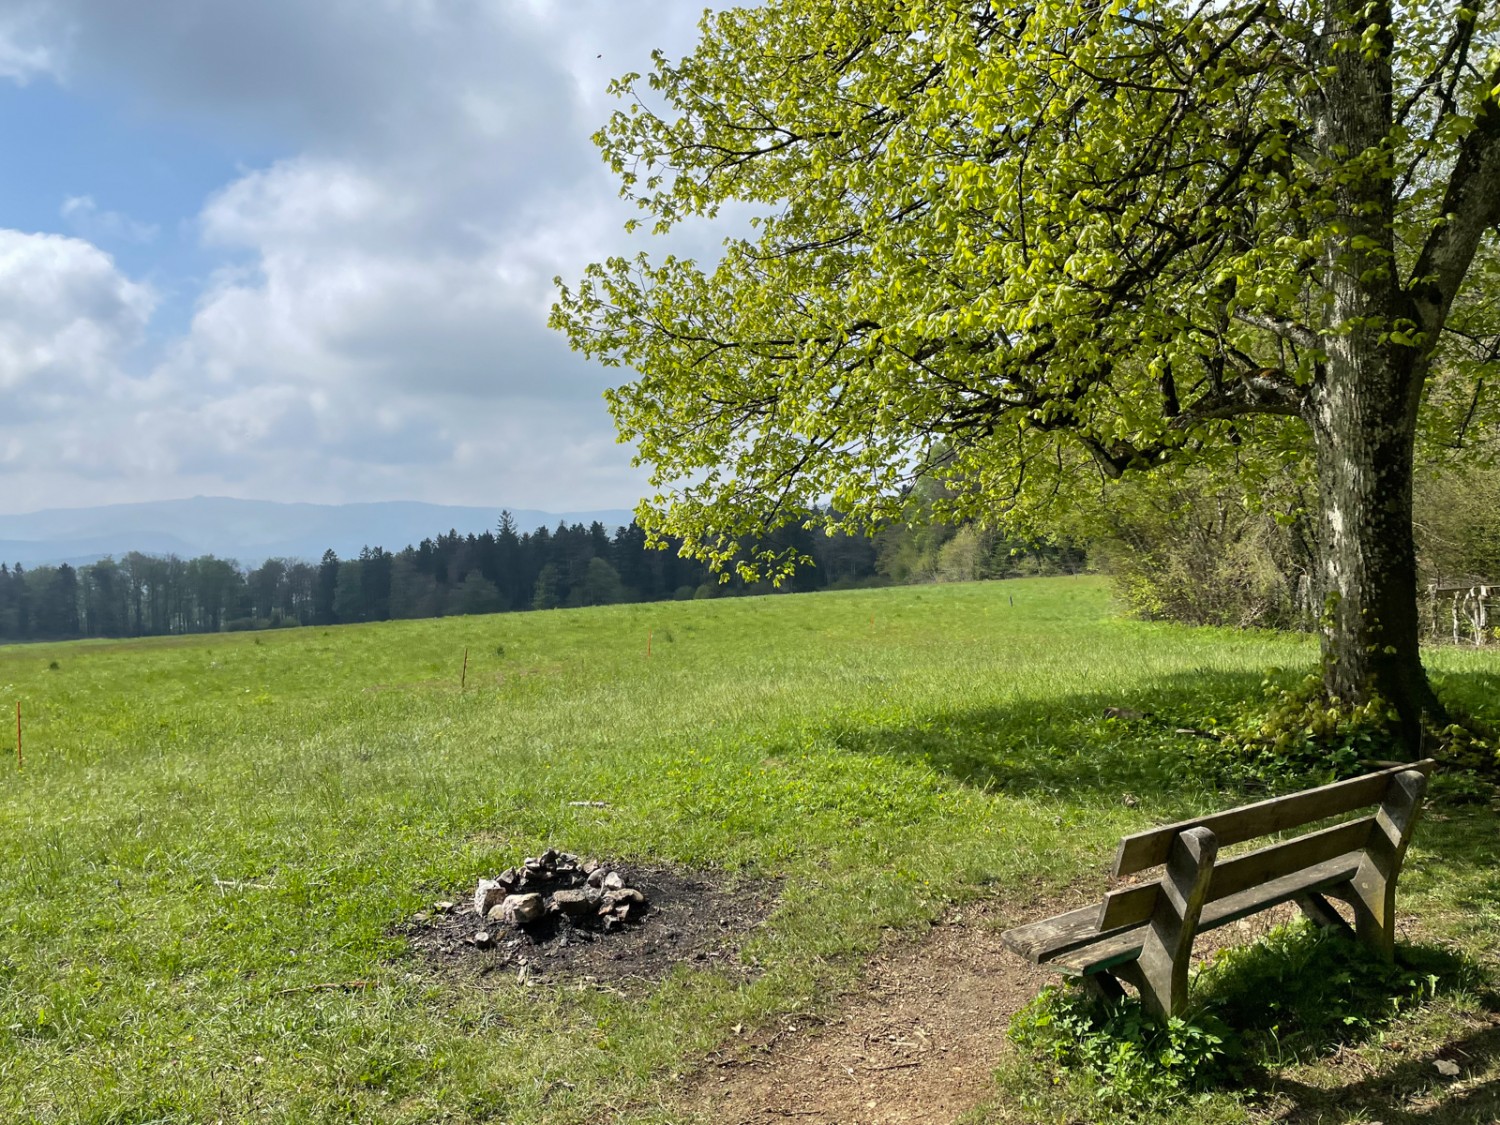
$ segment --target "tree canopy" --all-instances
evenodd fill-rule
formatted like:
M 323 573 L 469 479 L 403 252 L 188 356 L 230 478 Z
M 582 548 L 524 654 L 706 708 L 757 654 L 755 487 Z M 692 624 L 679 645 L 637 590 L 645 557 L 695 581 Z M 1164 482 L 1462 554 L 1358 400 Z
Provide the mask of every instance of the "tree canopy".
M 1316 465 L 1326 684 L 1341 698 L 1388 697 L 1409 723 L 1439 712 L 1416 655 L 1410 471 L 1419 428 L 1433 443 L 1460 446 L 1494 418 L 1496 339 L 1494 228 L 1500 216 L 1500 16 L 1494 4 L 1462 6 L 1438 0 L 1035 1 L 1022 5 L 950 0 L 773 0 L 706 16 L 695 53 L 614 83 L 624 103 L 596 140 L 654 231 L 716 216 L 733 229 L 716 264 L 648 254 L 599 262 L 560 294 L 553 318 L 580 351 L 637 373 L 608 396 L 623 438 L 634 441 L 658 491 L 641 517 L 721 565 L 744 562 L 740 544 L 826 500 L 853 526 L 899 519 L 903 489 L 925 473 L 948 479 L 951 514 L 1027 519 L 1081 488 L 1176 463 L 1231 464 L 1240 474 L 1300 456 Z

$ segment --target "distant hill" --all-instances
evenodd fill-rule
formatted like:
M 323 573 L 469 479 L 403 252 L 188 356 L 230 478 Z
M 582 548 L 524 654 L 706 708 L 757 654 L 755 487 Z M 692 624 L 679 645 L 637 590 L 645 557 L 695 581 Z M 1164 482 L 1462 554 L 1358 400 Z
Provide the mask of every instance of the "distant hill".
M 356 555 L 364 545 L 395 551 L 450 530 L 476 534 L 496 528 L 503 505 L 481 508 L 406 502 L 388 502 L 329 505 L 196 497 L 191 499 L 72 509 L 52 509 L 19 515 L 0 515 L 0 562 L 34 565 L 91 562 L 108 555 L 119 557 L 133 550 L 155 555 L 175 554 L 185 558 L 210 554 L 254 567 L 267 558 L 284 557 L 316 561 L 331 547 L 341 558 Z M 621 509 L 558 513 L 512 508 L 518 532 L 534 531 L 537 527 L 600 521 L 611 531 L 630 522 L 632 513 Z

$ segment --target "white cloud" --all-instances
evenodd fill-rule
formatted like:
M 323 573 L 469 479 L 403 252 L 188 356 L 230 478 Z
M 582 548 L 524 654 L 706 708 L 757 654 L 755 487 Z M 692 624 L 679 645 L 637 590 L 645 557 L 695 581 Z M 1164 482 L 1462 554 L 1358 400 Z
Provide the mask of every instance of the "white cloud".
M 142 113 L 209 125 L 216 138 L 237 138 L 287 155 L 248 168 L 205 200 L 196 221 L 203 248 L 225 263 L 202 283 L 190 325 L 132 382 L 117 374 L 102 409 L 80 400 L 66 426 L 52 431 L 53 463 L 25 479 L 44 492 L 72 471 L 102 500 L 203 492 L 314 500 L 405 498 L 568 508 L 630 504 L 642 480 L 615 439 L 600 393 L 619 373 L 588 366 L 545 326 L 554 275 L 576 276 L 586 262 L 621 248 L 620 225 L 628 215 L 588 138 L 609 111 L 603 88 L 623 69 L 646 69 L 652 45 L 681 53 L 690 43 L 696 8 L 634 0 L 503 3 L 493 0 L 345 0 L 242 3 L 159 0 L 144 8 L 108 0 L 52 0 L 48 66 L 79 89 L 106 90 Z M 64 218 L 92 237 L 142 240 L 146 229 L 80 195 L 64 204 Z M 143 323 L 139 295 L 91 362 L 100 373 Z M 23 439 L 35 453 L 41 433 Z
M 157 300 L 150 287 L 124 277 L 108 254 L 87 242 L 74 238 L 0 230 L 0 388 L 12 396 L 12 408 L 23 412 L 72 393 L 91 393 L 119 378 L 125 353 L 140 339 Z

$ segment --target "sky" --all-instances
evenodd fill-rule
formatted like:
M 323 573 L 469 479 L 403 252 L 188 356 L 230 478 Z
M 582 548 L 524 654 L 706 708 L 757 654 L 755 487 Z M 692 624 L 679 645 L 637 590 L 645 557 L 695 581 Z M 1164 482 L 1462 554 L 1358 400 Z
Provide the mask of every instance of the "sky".
M 617 105 L 605 86 L 625 71 L 647 71 L 652 47 L 680 57 L 695 43 L 701 4 L 639 0 L 193 0 L 0 0 L 0 505 L 2 513 L 203 495 L 329 503 L 396 499 L 565 510 L 633 506 L 645 482 L 618 441 L 600 393 L 629 374 L 588 364 L 545 324 L 557 274 L 574 281 L 588 261 L 633 248 L 622 227 L 632 213 L 589 139 Z

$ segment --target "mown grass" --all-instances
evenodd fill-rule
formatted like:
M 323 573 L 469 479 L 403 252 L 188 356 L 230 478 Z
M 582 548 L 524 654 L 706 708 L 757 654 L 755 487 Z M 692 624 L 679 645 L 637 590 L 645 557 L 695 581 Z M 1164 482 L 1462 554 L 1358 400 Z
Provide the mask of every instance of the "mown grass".
M 1117 618 L 1098 580 L 1061 579 L 656 605 L 149 641 L 0 648 L 0 708 L 24 707 L 26 763 L 0 791 L 0 1120 L 24 1122 L 334 1122 L 679 1120 L 664 1104 L 677 1076 L 739 1024 L 829 1003 L 889 927 L 917 927 L 960 899 L 1012 886 L 1019 893 L 1102 886 L 1106 858 L 1121 833 L 1227 800 L 1201 765 L 1201 739 L 1101 717 L 1108 706 L 1203 714 L 1257 689 L 1266 666 L 1306 669 L 1315 653 L 1302 638 L 1144 625 Z M 745 952 L 763 971 L 753 982 L 694 967 L 632 995 L 498 981 L 486 991 L 427 972 L 395 929 L 416 911 L 549 844 L 585 854 L 781 877 L 781 906 Z M 1450 809 L 1418 836 L 1404 898 L 1439 934 L 1490 957 L 1500 908 L 1493 812 L 1481 806 Z M 1497 662 L 1486 654 L 1440 653 L 1434 659 L 1447 691 L 1495 719 Z M 356 981 L 368 987 L 311 991 L 303 986 Z

